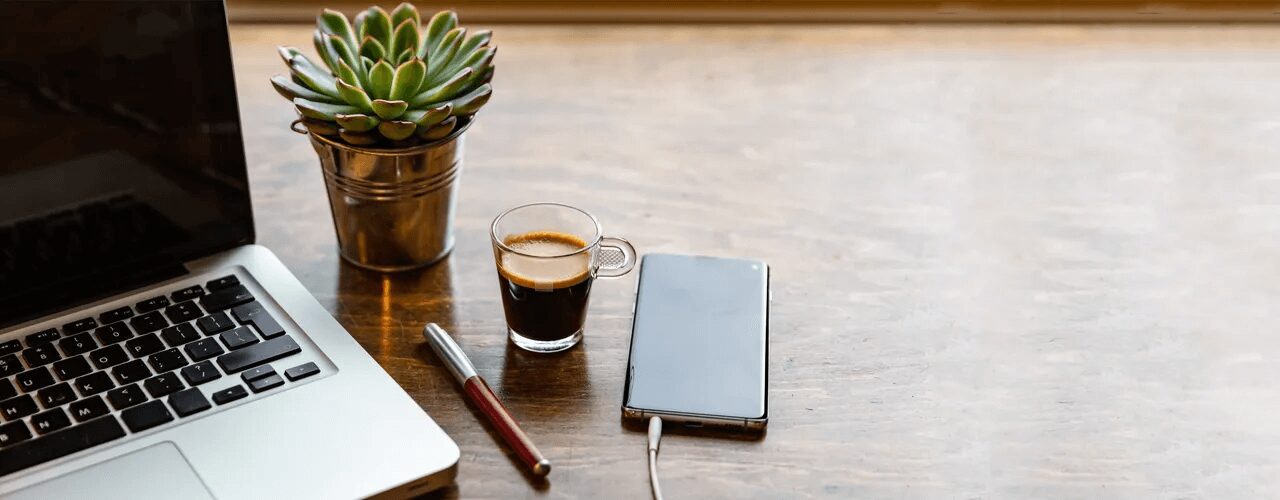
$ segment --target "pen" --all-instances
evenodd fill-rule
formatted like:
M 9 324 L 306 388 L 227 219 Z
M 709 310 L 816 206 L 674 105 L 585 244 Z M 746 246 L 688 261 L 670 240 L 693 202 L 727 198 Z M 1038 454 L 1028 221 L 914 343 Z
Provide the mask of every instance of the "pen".
M 434 323 L 426 323 L 423 333 L 430 346 L 451 373 L 463 387 L 467 399 L 481 410 L 509 446 L 513 448 L 520 460 L 536 476 L 545 476 L 550 472 L 551 464 L 538 450 L 483 379 L 477 373 L 474 367 L 465 354 L 445 330 Z

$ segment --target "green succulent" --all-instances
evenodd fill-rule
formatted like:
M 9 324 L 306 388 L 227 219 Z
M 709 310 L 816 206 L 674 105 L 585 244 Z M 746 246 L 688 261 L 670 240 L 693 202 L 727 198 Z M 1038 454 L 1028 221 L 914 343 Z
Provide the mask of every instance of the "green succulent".
M 314 63 L 294 47 L 278 47 L 292 76 L 275 75 L 270 81 L 279 93 L 293 102 L 309 132 L 336 138 L 353 145 L 387 144 L 400 146 L 443 138 L 480 109 L 490 99 L 496 47 L 490 46 L 491 31 L 478 31 L 468 36 L 466 28 L 459 27 L 456 12 L 444 10 L 434 15 L 419 32 L 420 14 L 415 6 L 403 2 L 390 13 L 375 5 L 355 16 L 354 25 L 341 12 L 325 9 L 318 17 L 313 43 L 327 70 Z

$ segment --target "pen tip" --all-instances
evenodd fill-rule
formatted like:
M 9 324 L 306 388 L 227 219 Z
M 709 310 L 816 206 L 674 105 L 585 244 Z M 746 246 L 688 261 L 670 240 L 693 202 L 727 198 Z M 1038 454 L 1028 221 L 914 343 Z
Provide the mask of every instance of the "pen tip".
M 533 470 L 534 474 L 538 476 L 544 476 L 548 475 L 551 469 L 550 461 L 544 458 L 534 465 Z

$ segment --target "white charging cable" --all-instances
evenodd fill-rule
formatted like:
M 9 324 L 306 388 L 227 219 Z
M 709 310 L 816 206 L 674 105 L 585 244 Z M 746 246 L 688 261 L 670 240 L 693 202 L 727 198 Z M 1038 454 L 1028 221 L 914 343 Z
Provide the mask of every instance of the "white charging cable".
M 648 458 L 649 474 L 652 492 L 654 500 L 664 500 L 661 490 L 657 473 L 657 458 L 662 432 L 662 421 L 658 416 L 654 416 L 649 419 L 648 434 Z

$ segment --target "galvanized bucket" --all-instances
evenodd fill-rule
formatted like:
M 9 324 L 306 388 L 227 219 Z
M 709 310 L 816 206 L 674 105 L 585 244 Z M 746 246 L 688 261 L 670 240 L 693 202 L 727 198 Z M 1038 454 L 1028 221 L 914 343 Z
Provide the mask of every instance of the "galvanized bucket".
M 463 164 L 464 134 L 470 122 L 459 123 L 454 133 L 435 142 L 403 149 L 380 149 L 351 146 L 317 134 L 308 134 L 322 166 L 341 256 L 357 266 L 380 271 L 399 271 L 427 266 L 446 257 L 454 244 L 452 228 L 458 178 Z M 306 133 L 297 123 L 293 130 Z

